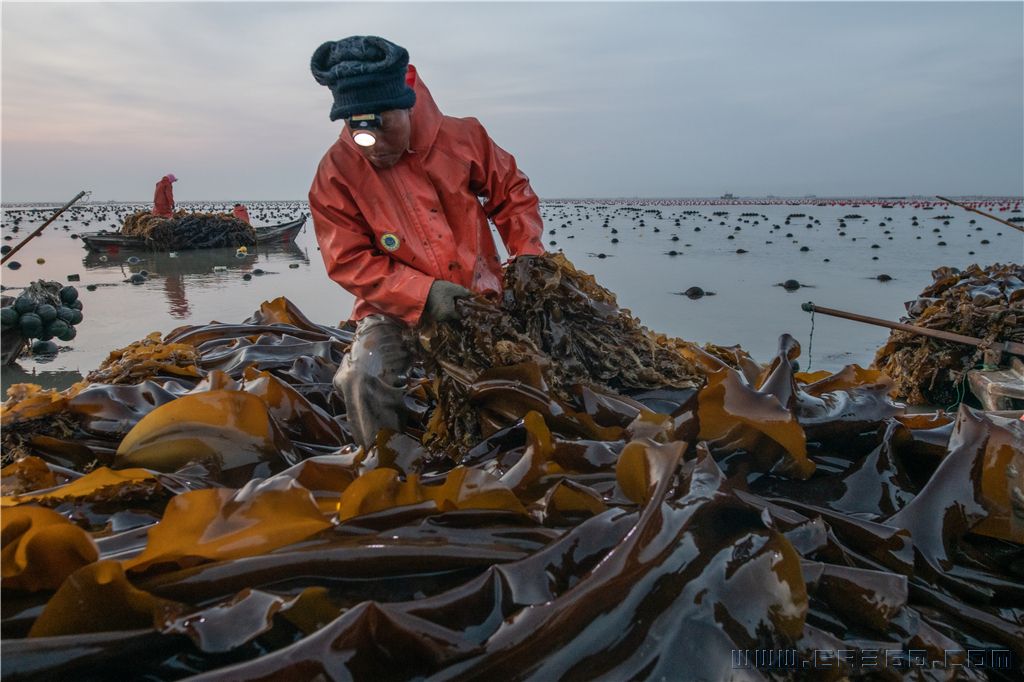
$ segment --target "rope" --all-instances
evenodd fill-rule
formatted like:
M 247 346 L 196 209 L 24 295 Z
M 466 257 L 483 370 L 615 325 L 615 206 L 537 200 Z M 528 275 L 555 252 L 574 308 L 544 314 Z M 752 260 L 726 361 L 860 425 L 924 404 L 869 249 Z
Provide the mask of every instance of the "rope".
M 958 407 L 962 403 L 966 393 L 966 378 L 967 374 L 965 371 L 961 376 L 959 380 L 954 381 L 954 386 L 956 390 L 957 397 L 953 404 L 945 408 L 945 412 L 951 412 Z
M 810 372 L 813 364 L 813 338 L 814 332 L 815 312 L 812 307 L 810 321 L 810 332 L 808 344 L 808 364 L 807 371 Z

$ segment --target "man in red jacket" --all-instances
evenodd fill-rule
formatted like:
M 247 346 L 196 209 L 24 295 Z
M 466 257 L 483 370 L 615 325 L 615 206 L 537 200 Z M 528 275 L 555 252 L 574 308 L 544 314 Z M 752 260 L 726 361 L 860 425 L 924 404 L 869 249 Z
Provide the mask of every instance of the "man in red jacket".
M 406 377 L 411 362 L 407 330 L 425 320 L 455 320 L 459 315 L 456 299 L 477 294 L 496 296 L 501 292 L 501 263 L 487 221 L 492 220 L 511 256 L 524 257 L 543 253 L 539 201 L 511 155 L 496 145 L 476 118 L 452 118 L 441 114 L 403 48 L 376 36 L 355 36 L 322 44 L 312 56 L 311 69 L 316 80 L 330 89 L 335 100 L 329 118 L 347 122 L 340 136 L 321 160 L 308 197 L 315 229 L 328 275 L 357 298 L 351 317 L 358 322 L 352 346 L 335 377 L 335 386 L 344 399 L 354 440 L 367 449 L 373 445 L 380 428 L 403 430 Z
M 156 183 L 154 198 L 154 204 L 153 215 L 169 218 L 173 216 L 174 208 L 174 204 L 172 184 L 178 180 L 174 174 L 167 174 Z

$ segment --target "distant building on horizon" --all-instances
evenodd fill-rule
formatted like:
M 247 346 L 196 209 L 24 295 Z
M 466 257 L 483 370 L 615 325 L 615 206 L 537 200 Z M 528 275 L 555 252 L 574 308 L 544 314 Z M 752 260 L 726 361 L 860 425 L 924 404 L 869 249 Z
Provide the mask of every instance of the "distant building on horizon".
M 721 199 L 733 199 L 736 197 L 731 193 L 726 193 L 721 196 Z

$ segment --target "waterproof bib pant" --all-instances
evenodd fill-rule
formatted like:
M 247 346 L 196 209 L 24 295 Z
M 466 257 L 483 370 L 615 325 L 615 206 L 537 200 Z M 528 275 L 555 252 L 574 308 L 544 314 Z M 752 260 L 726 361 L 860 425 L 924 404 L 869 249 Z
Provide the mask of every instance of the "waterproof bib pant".
M 377 434 L 380 429 L 387 428 L 399 432 L 403 431 L 408 416 L 404 400 L 412 360 L 408 346 L 409 340 L 407 327 L 397 319 L 383 314 L 371 314 L 358 322 L 350 350 L 344 357 L 333 381 L 334 386 L 345 402 L 348 422 L 355 442 L 367 450 L 375 444 Z

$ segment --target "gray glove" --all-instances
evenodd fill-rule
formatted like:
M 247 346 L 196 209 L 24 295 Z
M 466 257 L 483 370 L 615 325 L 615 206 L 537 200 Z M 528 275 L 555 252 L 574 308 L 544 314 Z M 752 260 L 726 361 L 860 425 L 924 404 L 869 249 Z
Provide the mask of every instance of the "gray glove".
M 455 300 L 460 298 L 473 296 L 471 291 L 455 283 L 443 280 L 435 280 L 429 291 L 424 310 L 424 314 L 431 319 L 437 321 L 447 321 L 459 319 L 460 315 L 456 307 Z

